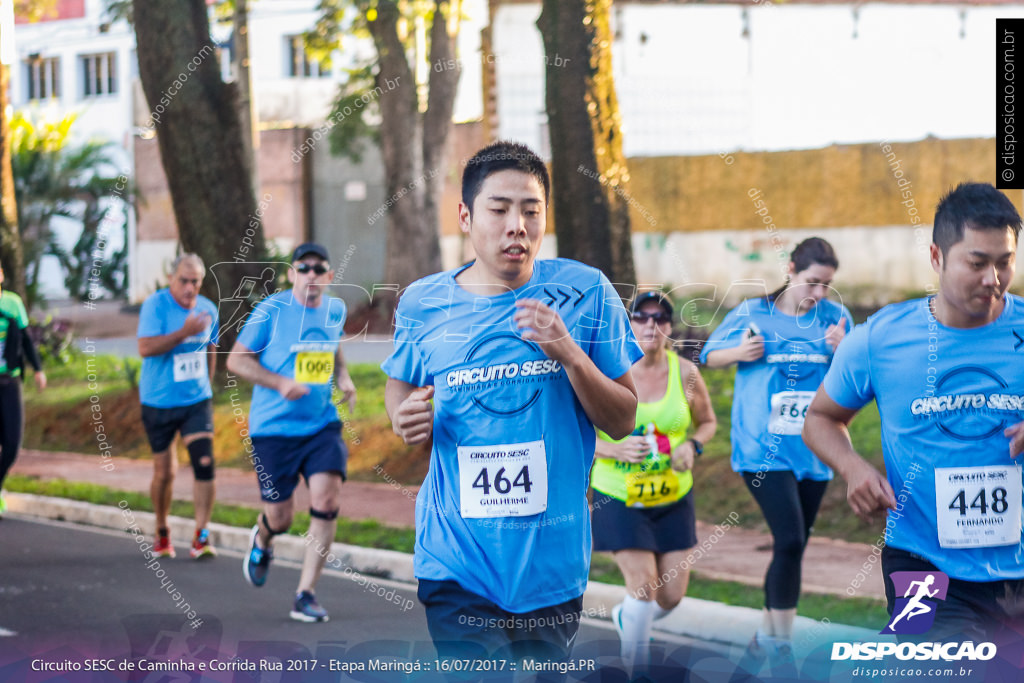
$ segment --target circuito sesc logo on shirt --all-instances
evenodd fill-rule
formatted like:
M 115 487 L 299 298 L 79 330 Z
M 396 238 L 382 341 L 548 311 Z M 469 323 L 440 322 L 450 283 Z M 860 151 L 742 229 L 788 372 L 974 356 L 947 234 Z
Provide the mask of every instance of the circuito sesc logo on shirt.
M 562 370 L 560 363 L 546 357 L 537 345 L 510 332 L 489 336 L 473 345 L 467 353 L 464 363 L 459 367 L 444 374 L 446 385 L 450 391 L 473 391 L 472 401 L 479 408 L 496 417 L 511 417 L 528 409 L 539 399 L 545 388 L 544 383 L 559 376 Z

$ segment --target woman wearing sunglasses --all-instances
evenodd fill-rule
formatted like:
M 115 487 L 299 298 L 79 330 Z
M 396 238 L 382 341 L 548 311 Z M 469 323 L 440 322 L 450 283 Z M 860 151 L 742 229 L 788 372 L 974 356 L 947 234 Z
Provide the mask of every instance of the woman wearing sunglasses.
M 853 325 L 851 315 L 844 306 L 825 299 L 839 263 L 831 244 L 814 236 L 800 243 L 792 252 L 785 285 L 765 297 L 747 300 L 729 313 L 705 344 L 700 360 L 711 369 L 737 364 L 731 428 L 732 468 L 741 475 L 763 513 L 773 536 L 773 554 L 765 579 L 765 605 L 762 624 L 748 646 L 743 666 L 760 665 L 768 658 L 776 676 L 793 671 L 792 632 L 800 589 L 802 556 L 832 471 L 812 454 L 800 438 L 807 409 L 830 364 L 836 348 Z
M 626 582 L 628 596 L 612 610 L 612 617 L 621 638 L 622 655 L 625 665 L 643 669 L 647 661 L 652 622 L 667 615 L 684 597 L 689 575 L 685 552 L 697 544 L 691 469 L 706 442 L 714 436 L 717 425 L 708 393 L 696 366 L 667 349 L 674 307 L 662 293 L 653 291 L 637 295 L 630 308 L 632 330 L 645 354 L 631 368 L 639 399 L 634 434 L 615 442 L 599 431 L 591 483 L 594 489 L 593 514 L 594 551 L 612 551 Z M 695 426 L 689 439 L 686 433 L 691 424 Z

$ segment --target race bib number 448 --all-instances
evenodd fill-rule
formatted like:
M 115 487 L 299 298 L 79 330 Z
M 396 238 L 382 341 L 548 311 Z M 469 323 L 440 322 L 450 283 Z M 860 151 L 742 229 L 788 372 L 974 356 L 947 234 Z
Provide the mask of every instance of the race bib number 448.
M 547 506 L 547 462 L 543 440 L 526 443 L 482 446 L 458 446 L 460 497 L 460 509 L 463 518 L 481 518 L 534 515 L 545 511 Z
M 979 467 L 935 468 L 936 509 L 938 524 L 938 538 L 941 547 L 953 548 L 1015 545 L 1021 542 L 1022 481 L 1021 471 L 1016 465 Z

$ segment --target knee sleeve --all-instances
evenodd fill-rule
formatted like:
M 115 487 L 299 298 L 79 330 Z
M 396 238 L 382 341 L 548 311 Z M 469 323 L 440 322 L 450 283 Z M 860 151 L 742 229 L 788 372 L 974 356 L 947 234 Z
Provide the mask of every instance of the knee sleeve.
M 194 477 L 196 481 L 210 481 L 214 479 L 214 469 L 212 443 L 211 438 L 203 437 L 194 440 L 188 444 L 187 448 L 194 473 Z
M 264 527 L 267 531 L 271 538 L 276 535 L 284 533 L 288 531 L 287 527 L 280 530 L 276 530 L 271 527 L 268 519 L 265 512 L 261 516 L 261 520 Z
M 338 517 L 338 510 L 326 511 L 318 510 L 310 507 L 310 516 L 312 517 L 329 521 L 334 520 Z

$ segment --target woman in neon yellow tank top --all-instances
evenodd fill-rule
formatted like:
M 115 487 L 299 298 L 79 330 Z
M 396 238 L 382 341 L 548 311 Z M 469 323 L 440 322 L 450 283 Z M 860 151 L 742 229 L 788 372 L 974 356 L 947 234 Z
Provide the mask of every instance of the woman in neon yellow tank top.
M 637 431 L 617 443 L 599 431 L 592 474 L 594 551 L 612 551 L 625 579 L 628 595 L 611 613 L 622 642 L 622 657 L 627 666 L 642 668 L 646 665 L 652 622 L 667 615 L 684 597 L 689 573 L 685 563 L 686 551 L 696 545 L 694 504 L 691 496 L 693 462 L 716 431 L 717 424 L 706 387 L 695 365 L 667 349 L 673 311 L 670 301 L 660 291 L 638 294 L 630 307 L 632 329 L 645 355 L 630 369 L 638 392 Z M 692 421 L 696 425 L 689 439 L 685 436 Z M 667 575 L 675 577 L 666 582 L 658 578 Z

